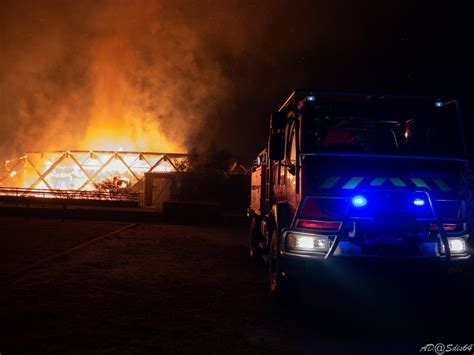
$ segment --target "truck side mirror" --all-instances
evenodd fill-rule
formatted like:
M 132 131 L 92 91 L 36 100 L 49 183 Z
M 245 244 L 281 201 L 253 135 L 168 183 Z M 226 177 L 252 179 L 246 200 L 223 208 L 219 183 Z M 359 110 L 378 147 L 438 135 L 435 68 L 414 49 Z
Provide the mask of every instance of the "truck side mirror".
M 270 160 L 274 160 L 279 161 L 283 159 L 284 157 L 284 133 L 282 132 L 277 132 L 279 133 L 275 133 L 271 134 L 269 144 L 269 154 Z
M 285 126 L 288 120 L 287 113 L 283 112 L 274 112 L 271 116 L 270 123 L 270 127 L 272 131 L 275 130 L 283 129 Z

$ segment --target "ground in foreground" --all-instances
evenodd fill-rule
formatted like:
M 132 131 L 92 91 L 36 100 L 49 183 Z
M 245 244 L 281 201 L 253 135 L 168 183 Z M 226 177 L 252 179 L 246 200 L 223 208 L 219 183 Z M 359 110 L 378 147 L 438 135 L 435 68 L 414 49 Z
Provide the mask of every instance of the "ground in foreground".
M 282 306 L 272 301 L 268 292 L 266 270 L 249 262 L 246 253 L 247 229 L 243 226 L 198 227 L 161 224 L 143 224 L 22 272 L 17 272 L 36 261 L 123 227 L 126 223 L 83 221 L 31 220 L 3 218 L 0 225 L 2 284 L 0 307 L 3 330 L 0 337 L 1 354 L 18 353 L 174 353 L 178 352 L 245 353 L 418 353 L 421 346 L 429 342 L 468 343 L 472 341 L 471 332 L 472 311 L 452 304 L 440 304 L 438 308 L 426 309 L 426 300 L 404 293 L 408 300 L 402 301 L 379 299 L 378 284 L 365 284 L 369 291 L 342 294 L 332 298 L 322 298 L 315 289 L 306 298 L 305 303 Z M 437 317 L 438 312 L 444 313 L 444 317 Z

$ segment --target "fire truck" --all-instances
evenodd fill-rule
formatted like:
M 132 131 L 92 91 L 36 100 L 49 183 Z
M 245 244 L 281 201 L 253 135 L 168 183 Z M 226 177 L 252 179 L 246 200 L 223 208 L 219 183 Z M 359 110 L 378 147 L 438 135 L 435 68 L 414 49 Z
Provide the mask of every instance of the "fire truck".
M 468 164 L 458 100 L 444 100 L 427 97 L 412 97 L 295 91 L 271 117 L 268 144 L 253 163 L 251 175 L 251 198 L 248 214 L 251 219 L 249 253 L 253 260 L 267 260 L 271 290 L 274 295 L 285 294 L 290 288 L 290 281 L 309 269 L 337 262 L 377 262 L 385 260 L 394 265 L 459 265 L 472 257 L 468 246 L 469 232 L 468 203 L 469 197 Z

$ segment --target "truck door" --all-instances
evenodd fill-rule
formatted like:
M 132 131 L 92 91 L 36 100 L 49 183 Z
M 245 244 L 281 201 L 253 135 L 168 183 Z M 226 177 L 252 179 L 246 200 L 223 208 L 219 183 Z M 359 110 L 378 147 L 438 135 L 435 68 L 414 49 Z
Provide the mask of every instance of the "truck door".
M 288 134 L 285 164 L 284 171 L 285 198 L 290 205 L 292 210 L 294 211 L 297 209 L 298 197 L 296 193 L 296 169 L 297 149 L 296 142 L 297 136 L 295 132 L 295 123 L 293 122 L 288 128 Z
M 286 171 L 285 165 L 286 159 L 286 150 L 288 138 L 288 124 L 284 130 L 284 135 L 283 139 L 281 143 L 283 144 L 282 151 L 283 155 L 282 160 L 275 160 L 269 161 L 269 165 L 271 170 L 271 178 L 273 185 L 273 190 L 272 203 L 267 207 L 270 208 L 273 203 L 282 201 L 286 201 L 286 181 L 285 177 Z

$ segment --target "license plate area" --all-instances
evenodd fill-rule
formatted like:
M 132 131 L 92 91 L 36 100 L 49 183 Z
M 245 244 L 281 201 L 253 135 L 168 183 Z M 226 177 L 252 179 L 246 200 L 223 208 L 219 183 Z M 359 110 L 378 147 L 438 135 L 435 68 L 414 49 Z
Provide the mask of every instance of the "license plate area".
M 417 225 L 416 216 L 414 213 L 406 212 L 382 211 L 375 212 L 373 223 L 371 227 L 374 231 L 381 232 L 387 231 L 388 232 L 399 232 L 404 233 L 417 229 Z
M 405 238 L 393 236 L 391 232 L 384 235 L 370 236 L 365 239 L 362 244 L 362 254 L 367 255 L 373 255 L 387 257 L 397 257 L 416 256 L 420 255 L 420 251 L 415 239 L 413 238 Z

